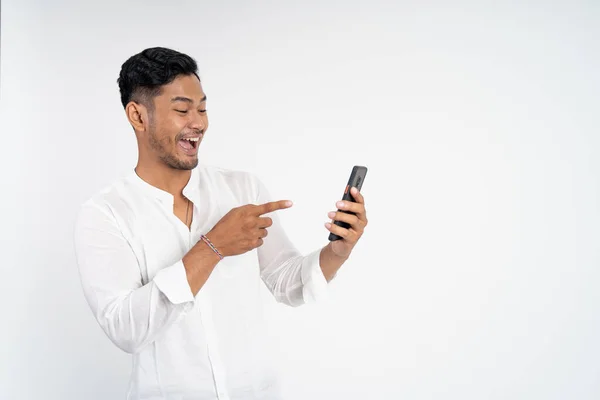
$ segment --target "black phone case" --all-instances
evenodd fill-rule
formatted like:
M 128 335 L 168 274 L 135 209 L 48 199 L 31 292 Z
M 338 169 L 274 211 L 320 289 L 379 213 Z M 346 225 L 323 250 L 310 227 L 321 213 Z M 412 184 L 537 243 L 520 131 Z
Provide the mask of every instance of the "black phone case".
M 354 202 L 355 200 L 349 191 L 352 187 L 356 187 L 360 191 L 363 183 L 366 176 L 367 171 L 367 167 L 361 166 L 354 166 L 349 179 L 342 198 L 343 201 L 350 201 Z M 335 220 L 334 224 L 344 228 L 349 228 L 350 226 L 348 223 Z M 331 232 L 330 231 L 329 237 L 329 241 L 335 241 L 343 238 Z M 354 214 L 354 213 L 337 209 L 337 210 L 345 213 Z

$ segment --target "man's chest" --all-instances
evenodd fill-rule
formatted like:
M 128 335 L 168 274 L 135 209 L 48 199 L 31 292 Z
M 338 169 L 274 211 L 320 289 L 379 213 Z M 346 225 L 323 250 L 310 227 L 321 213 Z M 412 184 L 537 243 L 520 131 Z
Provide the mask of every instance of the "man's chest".
M 123 219 L 124 233 L 137 259 L 143 284 L 150 282 L 159 271 L 180 261 L 193 246 L 200 242 L 201 235 L 206 234 L 218 223 L 220 219 L 232 209 L 253 202 L 242 194 L 235 194 L 223 189 L 218 196 L 197 195 L 191 196 L 190 207 L 188 213 L 192 224 L 188 227 L 175 212 L 173 204 L 166 204 L 148 198 L 138 202 L 135 212 Z M 256 251 L 252 251 L 239 256 L 229 257 L 221 261 L 215 270 L 213 280 L 239 278 L 251 271 L 257 275 L 257 258 Z

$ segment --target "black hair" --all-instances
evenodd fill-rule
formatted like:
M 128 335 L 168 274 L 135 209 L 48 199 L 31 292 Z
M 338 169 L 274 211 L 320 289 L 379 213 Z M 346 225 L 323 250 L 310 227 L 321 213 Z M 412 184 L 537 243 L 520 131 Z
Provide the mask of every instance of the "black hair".
M 117 82 L 119 86 L 122 104 L 124 108 L 131 101 L 139 102 L 152 109 L 153 105 L 153 98 L 161 93 L 161 87 L 172 82 L 178 75 L 195 75 L 199 79 L 196 61 L 192 57 L 174 50 L 162 47 L 155 47 L 146 49 L 137 54 L 132 56 L 122 64 L 121 70 Z

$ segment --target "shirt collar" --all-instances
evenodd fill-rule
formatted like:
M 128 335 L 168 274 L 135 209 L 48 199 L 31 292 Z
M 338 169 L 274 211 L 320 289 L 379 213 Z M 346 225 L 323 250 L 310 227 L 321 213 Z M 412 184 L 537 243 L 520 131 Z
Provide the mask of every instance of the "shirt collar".
M 132 184 L 146 195 L 154 198 L 165 204 L 172 206 L 174 202 L 174 198 L 172 194 L 150 184 L 142 179 L 134 170 L 130 175 L 129 179 Z M 197 203 L 199 199 L 199 174 L 197 168 L 192 169 L 190 178 L 183 190 L 183 195 L 191 200 L 192 202 Z

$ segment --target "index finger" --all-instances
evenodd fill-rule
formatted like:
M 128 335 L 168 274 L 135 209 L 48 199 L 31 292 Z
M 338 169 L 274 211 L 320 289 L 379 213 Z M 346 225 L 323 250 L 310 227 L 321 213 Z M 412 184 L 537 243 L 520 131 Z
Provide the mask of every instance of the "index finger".
M 254 208 L 254 212 L 256 215 L 260 215 L 291 207 L 293 203 L 288 200 L 281 200 L 279 201 L 275 201 L 262 204 L 258 205 Z
M 364 197 L 356 187 L 352 187 L 351 189 L 351 193 L 356 203 L 365 204 Z

